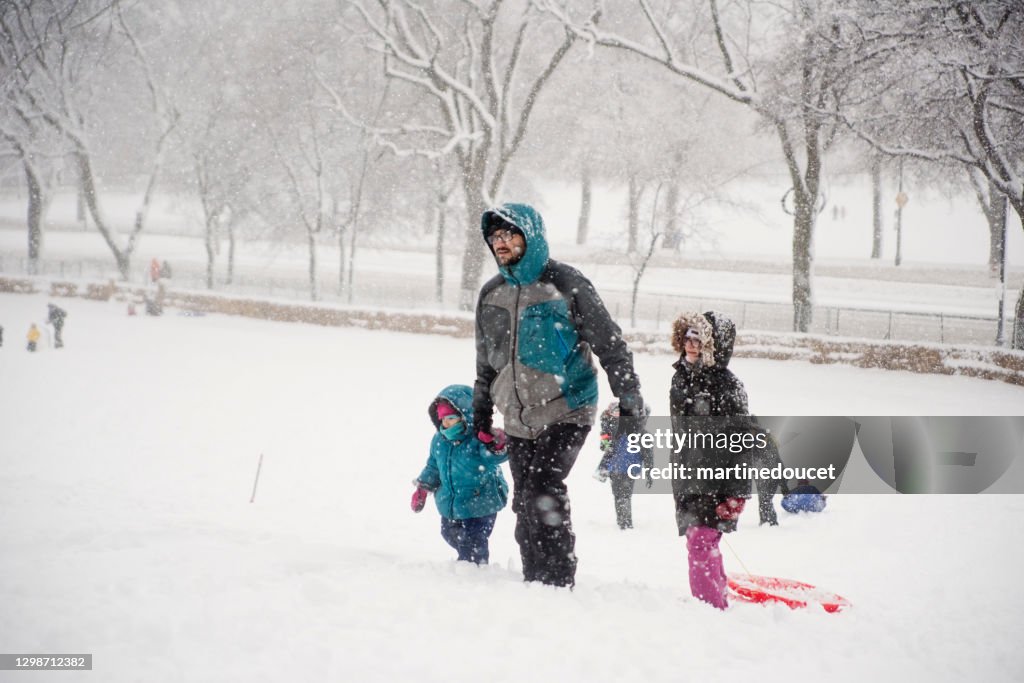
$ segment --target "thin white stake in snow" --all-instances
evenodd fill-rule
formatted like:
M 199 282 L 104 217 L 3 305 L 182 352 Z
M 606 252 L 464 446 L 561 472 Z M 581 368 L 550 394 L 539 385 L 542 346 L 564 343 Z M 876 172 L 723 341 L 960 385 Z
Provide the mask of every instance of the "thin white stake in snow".
M 249 503 L 253 503 L 255 498 L 257 487 L 261 469 L 263 457 L 263 454 L 261 453 L 258 461 L 258 465 L 255 477 L 253 490 L 251 498 Z

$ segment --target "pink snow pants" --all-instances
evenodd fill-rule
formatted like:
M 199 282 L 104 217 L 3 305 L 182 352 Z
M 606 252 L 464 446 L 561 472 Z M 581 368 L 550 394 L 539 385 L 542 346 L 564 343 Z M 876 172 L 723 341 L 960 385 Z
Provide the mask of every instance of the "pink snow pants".
M 692 526 L 686 532 L 689 561 L 689 581 L 693 596 L 719 609 L 727 608 L 726 578 L 719 543 L 723 532 L 704 526 Z

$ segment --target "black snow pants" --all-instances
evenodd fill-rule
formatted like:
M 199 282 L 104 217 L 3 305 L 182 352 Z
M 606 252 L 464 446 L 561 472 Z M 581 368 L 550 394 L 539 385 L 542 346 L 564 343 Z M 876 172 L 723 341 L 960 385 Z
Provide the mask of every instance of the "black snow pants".
M 514 488 L 512 508 L 516 515 L 515 538 L 520 548 L 525 580 L 560 586 L 574 586 L 576 563 L 574 552 L 575 537 L 572 530 L 569 499 L 565 481 L 590 430 L 590 426 L 567 424 L 555 424 L 545 429 L 537 439 L 509 438 L 508 453 Z

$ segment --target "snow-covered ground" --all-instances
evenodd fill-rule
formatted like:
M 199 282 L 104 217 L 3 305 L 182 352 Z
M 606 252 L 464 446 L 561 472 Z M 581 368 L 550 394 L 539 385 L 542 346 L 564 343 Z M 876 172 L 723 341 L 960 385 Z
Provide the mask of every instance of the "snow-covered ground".
M 464 566 L 442 540 L 433 503 L 419 516 L 409 512 L 410 481 L 421 469 L 432 430 L 425 407 L 442 385 L 472 381 L 473 353 L 471 340 L 255 321 L 218 316 L 127 317 L 123 304 L 67 300 L 66 349 L 26 353 L 23 338 L 31 321 L 44 322 L 46 297 L 0 294 L 0 388 L 0 650 L 12 653 L 93 653 L 93 672 L 2 672 L 2 681 L 321 681 L 728 680 L 732 675 L 769 682 L 811 677 L 827 680 L 1016 681 L 1024 677 L 1021 636 L 1024 496 L 833 496 L 825 514 L 801 519 L 781 512 L 780 528 L 759 528 L 752 508 L 728 540 L 727 570 L 798 578 L 841 593 L 855 606 L 841 615 L 738 604 L 721 614 L 689 597 L 684 543 L 675 535 L 671 500 L 661 495 L 634 496 L 636 530 L 621 533 L 615 525 L 610 491 L 590 477 L 599 455 L 592 438 L 569 479 L 580 564 L 575 591 L 522 584 L 510 510 L 499 514 L 489 567 Z M 737 358 L 734 368 L 748 386 L 754 411 L 766 414 L 1023 414 L 1024 390 L 997 382 Z M 638 354 L 638 370 L 655 413 L 666 411 L 672 357 Z M 255 503 L 249 504 L 259 455 L 264 457 Z

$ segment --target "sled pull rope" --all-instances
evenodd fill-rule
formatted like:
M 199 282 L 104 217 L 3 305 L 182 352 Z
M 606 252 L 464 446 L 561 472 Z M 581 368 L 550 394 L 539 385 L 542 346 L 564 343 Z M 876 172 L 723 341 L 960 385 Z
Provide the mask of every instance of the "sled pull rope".
M 750 571 L 728 541 L 723 533 L 722 540 L 736 558 L 739 563 L 742 567 L 748 576 L 753 575 Z

